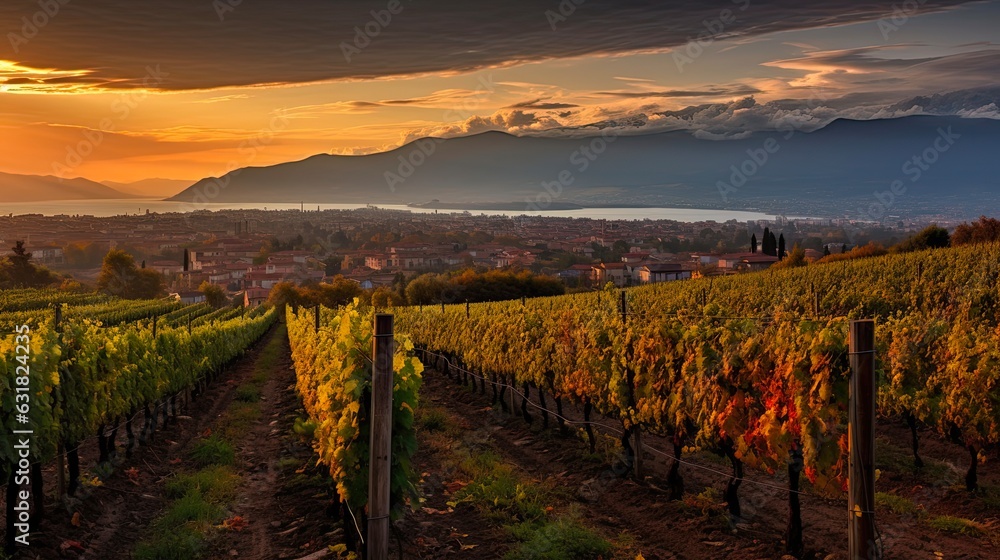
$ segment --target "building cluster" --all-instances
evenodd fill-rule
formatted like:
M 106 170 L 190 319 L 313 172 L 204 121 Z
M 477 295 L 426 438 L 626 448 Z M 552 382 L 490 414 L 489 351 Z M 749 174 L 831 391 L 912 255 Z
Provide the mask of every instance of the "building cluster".
M 681 280 L 699 276 L 762 270 L 778 260 L 755 252 L 727 254 L 718 248 L 749 237 L 747 232 L 775 223 L 766 221 L 689 223 L 664 220 L 614 220 L 533 216 L 474 215 L 468 212 L 411 212 L 370 207 L 353 210 L 293 211 L 233 210 L 162 214 L 145 212 L 111 217 L 19 215 L 0 216 L 0 242 L 11 248 L 16 240 L 24 240 L 36 261 L 85 281 L 97 278 L 101 259 L 110 249 L 126 249 L 146 266 L 164 274 L 172 291 L 192 291 L 206 281 L 234 292 L 244 291 L 262 297 L 278 282 L 323 282 L 338 273 L 366 288 L 390 284 L 404 276 L 474 267 L 494 269 L 523 268 L 563 278 L 568 284 L 596 286 L 610 282 L 622 286 Z M 780 226 L 794 230 L 797 239 L 816 237 L 829 241 L 829 232 L 851 227 L 839 220 L 781 220 Z M 683 247 L 706 246 L 705 239 L 718 239 L 716 250 L 694 254 Z

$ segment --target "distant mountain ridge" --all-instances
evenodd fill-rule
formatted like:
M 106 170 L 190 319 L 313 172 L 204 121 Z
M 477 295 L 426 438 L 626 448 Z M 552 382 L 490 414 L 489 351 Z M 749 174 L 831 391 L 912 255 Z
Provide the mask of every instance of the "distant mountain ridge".
M 64 179 L 54 176 L 23 175 L 4 173 L 0 173 L 0 203 L 40 202 L 62 200 L 120 199 L 133 198 L 133 196 L 114 189 L 106 185 L 83 178 Z
M 841 119 L 813 132 L 756 132 L 738 140 L 705 140 L 684 131 L 642 135 L 583 138 L 517 137 L 499 131 L 448 139 L 424 138 L 387 152 L 360 156 L 318 155 L 296 162 L 237 170 L 221 178 L 205 178 L 170 200 L 190 202 L 264 203 L 271 202 L 407 204 L 439 200 L 443 203 L 508 203 L 544 209 L 550 201 L 587 206 L 615 204 L 770 210 L 790 215 L 829 210 L 825 215 L 842 215 L 847 206 L 858 209 L 880 202 L 877 194 L 889 191 L 894 180 L 907 187 L 887 201 L 885 215 L 896 209 L 928 213 L 944 205 L 974 208 L 985 206 L 1000 208 L 996 156 L 1000 151 L 1000 121 L 939 116 L 913 116 L 894 119 L 860 121 Z M 934 161 L 912 163 L 925 155 Z
M 129 183 L 124 183 L 108 181 L 102 181 L 102 184 L 129 195 L 154 198 L 164 198 L 176 195 L 191 185 L 191 181 L 172 179 L 151 178 Z

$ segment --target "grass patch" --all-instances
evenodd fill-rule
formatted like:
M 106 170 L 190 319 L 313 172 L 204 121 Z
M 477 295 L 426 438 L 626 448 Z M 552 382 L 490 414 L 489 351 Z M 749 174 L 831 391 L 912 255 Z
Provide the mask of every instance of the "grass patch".
M 447 413 L 442 409 L 435 407 L 422 407 L 418 410 L 417 417 L 417 421 L 419 428 L 431 432 L 436 432 L 445 431 L 449 425 L 449 418 Z
M 239 481 L 239 477 L 230 467 L 222 466 L 213 466 L 201 470 L 193 474 L 179 473 L 166 482 L 165 487 L 166 496 L 171 499 L 180 499 L 187 495 L 198 493 L 211 502 L 225 502 L 234 498 Z
M 918 509 L 915 503 L 910 499 L 892 494 L 883 492 L 876 492 L 875 497 L 875 502 L 877 509 L 890 511 L 898 515 L 914 515 L 918 514 Z
M 545 506 L 542 493 L 535 485 L 523 483 L 517 475 L 513 466 L 502 462 L 498 456 L 491 451 L 485 451 L 470 456 L 461 463 L 460 468 L 472 478 L 472 482 L 456 493 L 454 503 L 470 503 L 482 512 L 491 520 L 503 525 L 528 522 L 532 523 L 541 521 L 545 515 Z
M 613 547 L 609 542 L 581 524 L 574 519 L 562 518 L 533 530 L 523 542 L 504 556 L 505 560 L 596 560 L 610 557 Z
M 243 385 L 237 388 L 234 393 L 234 400 L 245 403 L 255 403 L 261 400 L 261 388 L 253 384 L 249 384 L 247 385 Z
M 232 444 L 216 435 L 199 440 L 190 453 L 190 458 L 200 467 L 205 467 L 213 465 L 220 465 L 224 466 L 234 464 L 235 460 L 235 451 Z
M 158 534 L 150 540 L 140 543 L 136 549 L 134 556 L 136 560 L 190 560 L 202 557 L 205 545 L 203 536 L 191 527 L 181 526 L 170 532 Z
M 553 494 L 551 490 L 522 479 L 513 465 L 506 463 L 491 449 L 468 455 L 459 461 L 459 469 L 471 478 L 471 482 L 456 493 L 450 505 L 469 503 L 483 514 L 489 521 L 506 529 L 518 543 L 504 558 L 508 560 L 596 560 L 600 558 L 610 558 L 615 547 L 608 541 L 579 522 L 574 514 L 558 518 L 553 515 Z
M 987 530 L 982 524 L 966 519 L 945 515 L 931 518 L 927 520 L 927 525 L 936 530 L 944 532 L 975 536 L 983 533 Z
M 138 560 L 193 560 L 203 557 L 208 530 L 225 518 L 226 511 L 222 504 L 234 497 L 239 478 L 227 467 L 215 466 L 194 473 L 175 475 L 166 485 L 166 494 L 174 500 L 167 509 L 153 524 L 149 531 L 151 535 L 137 546 L 134 557 Z
M 186 494 L 179 499 L 174 501 L 166 512 L 156 524 L 166 528 L 176 527 L 188 524 L 201 525 L 210 525 L 221 521 L 224 517 L 224 509 L 218 505 L 208 501 L 199 491 L 195 490 Z
M 250 433 L 256 423 L 260 420 L 262 412 L 259 403 L 234 402 L 218 421 L 217 426 L 218 431 L 222 434 L 223 438 L 230 441 L 238 441 L 242 439 Z

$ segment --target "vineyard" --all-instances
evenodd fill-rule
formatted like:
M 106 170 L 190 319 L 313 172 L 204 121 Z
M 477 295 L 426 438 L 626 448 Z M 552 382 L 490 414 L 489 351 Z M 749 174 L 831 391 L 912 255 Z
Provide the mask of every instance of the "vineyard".
M 721 501 L 732 538 L 781 541 L 780 552 L 810 559 L 810 523 L 803 523 L 804 510 L 835 511 L 833 524 L 842 541 L 850 482 L 849 396 L 858 353 L 849 341 L 851 319 L 874 318 L 876 413 L 903 450 L 889 475 L 898 482 L 901 471 L 941 473 L 942 455 L 960 465 L 969 501 L 995 499 L 983 488 L 980 466 L 995 456 L 1000 437 L 1000 410 L 997 406 L 1000 247 L 991 245 L 899 255 L 777 271 L 513 301 L 393 308 L 392 352 L 379 370 L 376 310 L 357 301 L 341 308 L 221 309 L 160 300 L 137 302 L 40 290 L 0 296 L 0 319 L 11 333 L 2 339 L 2 421 L 8 434 L 32 427 L 31 456 L 24 458 L 14 439 L 5 439 L 0 451 L 8 493 L 8 540 L 13 534 L 10 492 L 29 487 L 44 498 L 42 469 L 69 472 L 56 491 L 73 497 L 87 482 L 79 450 L 96 443 L 94 472 L 119 461 L 120 432 L 126 458 L 210 389 L 209 382 L 264 337 L 274 362 L 262 362 L 245 386 L 218 389 L 240 403 L 233 413 L 210 413 L 184 436 L 205 446 L 244 442 L 240 452 L 247 496 L 271 495 L 259 505 L 231 503 L 215 513 L 205 531 L 241 532 L 250 514 L 255 537 L 241 541 L 251 557 L 277 557 L 259 542 L 269 527 L 290 527 L 279 533 L 285 552 L 342 543 L 337 553 L 364 552 L 372 524 L 391 520 L 407 557 L 451 539 L 463 557 L 498 557 L 462 542 L 481 520 L 515 519 L 501 547 L 513 537 L 525 550 L 588 538 L 585 527 L 534 495 L 540 491 L 492 456 L 538 455 L 532 467 L 577 482 L 585 501 L 627 479 L 639 485 L 632 504 L 605 505 L 626 516 L 664 506 L 642 497 L 655 489 L 666 501 L 711 509 L 712 493 L 698 492 L 699 484 L 722 483 Z M 391 376 L 391 436 L 386 489 L 390 510 L 374 516 L 371 493 L 376 443 L 375 380 L 379 371 Z M 785 504 L 784 531 L 748 530 L 747 520 L 761 511 L 764 493 Z M 170 461 L 143 456 L 143 463 L 170 485 L 186 456 L 160 444 Z M 573 478 L 575 446 L 583 457 L 610 465 L 610 476 Z M 597 541 L 590 552 L 564 553 L 553 558 L 609 558 L 611 548 Z M 256 447 L 270 456 L 272 477 L 256 479 Z M 442 425 L 479 426 L 472 437 L 441 435 Z M 306 510 L 297 521 L 280 518 L 275 503 Z M 284 403 L 269 417 L 259 401 L 266 384 L 268 401 Z M 186 470 L 206 477 L 218 468 L 197 462 Z M 504 440 L 504 449 L 482 452 L 484 440 Z M 316 533 L 304 545 L 294 537 L 305 526 Z M 233 428 L 236 417 L 251 418 L 257 428 Z M 643 549 L 640 543 L 613 558 L 635 558 Z M 492 426 L 498 419 L 515 436 L 500 437 Z M 193 544 L 189 557 L 215 557 Z M 278 423 L 288 433 L 272 443 Z M 828 538 L 819 550 L 839 550 Z M 507 558 L 547 557 L 511 552 Z M 531 438 L 542 451 L 527 452 Z M 519 499 L 547 505 L 518 506 Z M 443 519 L 452 511 L 468 519 Z M 331 533 L 326 520 L 343 525 Z M 433 482 L 448 472 L 452 482 Z M 211 434 L 217 416 L 221 435 Z
M 401 329 L 437 364 L 483 392 L 489 389 L 495 403 L 507 409 L 505 392 L 517 392 L 525 418 L 533 391 L 544 415 L 553 414 L 561 424 L 566 400 L 582 405 L 590 448 L 595 448 L 592 413 L 615 420 L 628 467 L 637 459 L 632 434 L 644 432 L 666 437 L 673 445 L 669 452 L 648 449 L 672 464 L 669 482 L 675 499 L 684 491 L 678 473 L 684 450 L 712 449 L 729 457 L 733 474 L 725 495 L 731 514 L 740 515 L 738 492 L 745 466 L 768 473 L 787 470 L 790 510 L 787 551 L 801 554 L 798 473 L 805 474 L 809 493 L 842 499 L 846 493 L 849 361 L 847 318 L 871 317 L 877 319 L 877 411 L 883 418 L 904 418 L 911 426 L 914 465 L 921 466 L 916 427 L 931 427 L 940 437 L 959 444 L 968 456 L 967 489 L 977 489 L 977 466 L 1000 441 L 997 383 L 1000 372 L 997 305 L 1000 246 L 978 246 L 723 278 L 522 301 L 396 309 Z
M 142 444 L 152 437 L 160 421 L 177 415 L 178 398 L 189 400 L 191 390 L 198 391 L 224 366 L 236 358 L 265 333 L 277 317 L 276 311 L 260 308 L 244 313 L 237 311 L 215 312 L 212 319 L 206 306 L 184 306 L 171 300 L 140 302 L 26 291 L 3 297 L 6 308 L 0 310 L 10 333 L 0 341 L 0 360 L 3 428 L 9 434 L 31 434 L 31 453 L 27 458 L 11 438 L 4 438 L 0 452 L 9 497 L 24 482 L 16 473 L 30 468 L 32 493 L 39 500 L 44 497 L 41 470 L 46 463 L 66 460 L 68 468 L 67 494 L 73 495 L 80 486 L 79 447 L 86 441 L 97 438 L 100 450 L 99 463 L 106 463 L 117 454 L 115 443 L 120 428 L 127 434 L 126 454 L 131 454 L 137 439 L 134 424 L 140 423 L 138 439 Z M 8 551 L 14 538 L 12 500 L 8 499 Z M 194 325 L 194 318 L 205 318 Z

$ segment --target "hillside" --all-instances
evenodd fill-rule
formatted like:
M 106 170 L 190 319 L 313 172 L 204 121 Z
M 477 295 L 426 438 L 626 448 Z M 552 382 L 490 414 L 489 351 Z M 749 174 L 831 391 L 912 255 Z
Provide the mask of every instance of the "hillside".
M 102 184 L 82 178 L 64 179 L 52 176 L 19 175 L 15 174 L 0 173 L 0 202 L 37 202 L 64 200 L 119 199 L 132 198 L 134 195 L 127 194 Z

